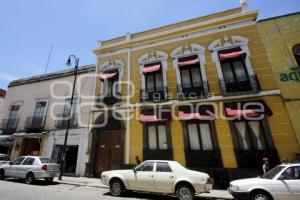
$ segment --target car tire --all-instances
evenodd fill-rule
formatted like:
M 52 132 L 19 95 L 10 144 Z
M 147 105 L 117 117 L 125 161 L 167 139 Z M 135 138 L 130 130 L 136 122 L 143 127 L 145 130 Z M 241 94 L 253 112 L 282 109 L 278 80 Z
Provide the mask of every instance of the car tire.
M 110 191 L 113 196 L 121 196 L 123 194 L 124 190 L 125 189 L 123 184 L 121 180 L 117 179 L 113 179 L 110 183 Z
M 27 184 L 33 184 L 34 180 L 35 180 L 34 175 L 32 172 L 28 172 L 30 173 L 27 173 L 25 180 Z
M 186 184 L 183 184 L 179 185 L 176 189 L 176 194 L 179 200 L 190 200 L 194 199 L 195 194 L 194 190 L 190 185 Z
M 5 178 L 5 173 L 3 169 L 1 170 L 0 171 L 0 180 L 4 180 Z
M 256 191 L 252 193 L 250 199 L 253 200 L 273 200 L 273 199 L 267 192 L 261 191 Z

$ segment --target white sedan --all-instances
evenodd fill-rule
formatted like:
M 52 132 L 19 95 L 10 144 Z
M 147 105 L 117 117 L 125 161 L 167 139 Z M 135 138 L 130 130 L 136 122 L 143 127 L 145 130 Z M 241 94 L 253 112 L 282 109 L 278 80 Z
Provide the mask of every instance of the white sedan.
M 272 169 L 262 176 L 257 178 L 244 179 L 233 181 L 230 184 L 229 191 L 235 199 L 241 200 L 245 199 L 250 200 L 248 199 L 255 200 L 300 200 L 300 164 L 286 164 L 284 165 L 279 165 Z
M 14 161 L 4 165 L 0 166 L 0 180 L 2 180 L 9 177 L 25 179 L 26 183 L 30 184 L 34 182 L 35 179 L 44 179 L 49 182 L 52 182 L 54 178 L 58 176 L 59 174 L 59 165 L 55 163 L 55 162 L 48 158 L 39 157 L 35 156 L 22 156 Z
M 141 164 L 135 168 L 131 170 L 123 170 L 107 171 L 102 173 L 101 177 L 103 185 L 109 186 L 111 191 L 112 195 L 116 196 L 120 196 L 125 190 L 130 190 L 155 193 L 170 194 L 176 194 L 180 200 L 193 200 L 195 193 L 202 193 L 209 192 L 210 189 L 212 189 L 212 181 L 208 174 L 190 170 L 187 169 L 175 161 L 167 161 L 159 160 L 157 161 L 146 161 Z

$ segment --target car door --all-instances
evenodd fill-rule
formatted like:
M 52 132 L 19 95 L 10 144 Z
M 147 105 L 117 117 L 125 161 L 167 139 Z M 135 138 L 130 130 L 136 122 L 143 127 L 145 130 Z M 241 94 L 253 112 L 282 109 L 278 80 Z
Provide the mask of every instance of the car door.
M 282 172 L 278 178 L 272 181 L 272 191 L 276 199 L 289 200 L 297 200 L 300 198 L 295 198 L 296 196 L 294 193 L 294 191 L 297 186 L 295 184 L 293 171 L 294 171 L 293 167 L 288 167 Z
M 169 192 L 173 192 L 173 187 L 175 179 L 175 176 L 168 162 L 157 162 L 156 165 L 156 167 L 154 175 L 155 186 L 156 190 L 161 191 Z
M 148 191 L 155 191 L 154 176 L 154 162 L 144 162 L 135 169 L 135 172 L 132 180 L 129 180 L 129 187 L 135 190 Z
M 25 178 L 28 171 L 30 171 L 35 160 L 35 159 L 31 157 L 27 157 L 21 165 L 20 164 L 17 170 L 18 170 L 19 177 L 21 178 Z
M 289 192 L 290 199 L 295 200 L 299 200 L 300 198 L 300 166 L 295 166 L 289 168 L 284 172 L 280 178 L 284 185 L 288 188 Z
M 25 157 L 21 157 L 17 159 L 11 163 L 11 164 L 6 171 L 6 176 L 10 177 L 14 177 L 19 178 L 19 176 L 18 169 L 22 162 L 24 161 Z

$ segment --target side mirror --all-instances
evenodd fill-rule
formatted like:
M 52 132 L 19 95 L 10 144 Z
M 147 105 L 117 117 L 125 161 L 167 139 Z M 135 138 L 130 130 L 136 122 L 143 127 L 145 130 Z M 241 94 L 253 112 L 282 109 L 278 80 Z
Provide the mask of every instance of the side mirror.
M 14 163 L 11 161 L 10 160 L 9 165 L 12 165 Z
M 280 175 L 278 179 L 279 180 L 285 180 L 285 176 L 284 175 Z

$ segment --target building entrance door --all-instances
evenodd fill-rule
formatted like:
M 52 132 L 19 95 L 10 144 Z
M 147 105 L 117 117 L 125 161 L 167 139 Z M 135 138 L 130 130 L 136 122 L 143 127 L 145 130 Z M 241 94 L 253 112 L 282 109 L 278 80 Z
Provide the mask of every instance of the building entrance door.
M 107 170 L 111 170 L 120 169 L 123 159 L 122 153 L 123 141 L 122 131 L 120 130 L 110 130 L 108 131 L 101 131 L 101 132 L 97 134 L 96 139 L 95 156 L 94 169 L 94 176 L 96 177 L 100 177 L 102 172 Z

